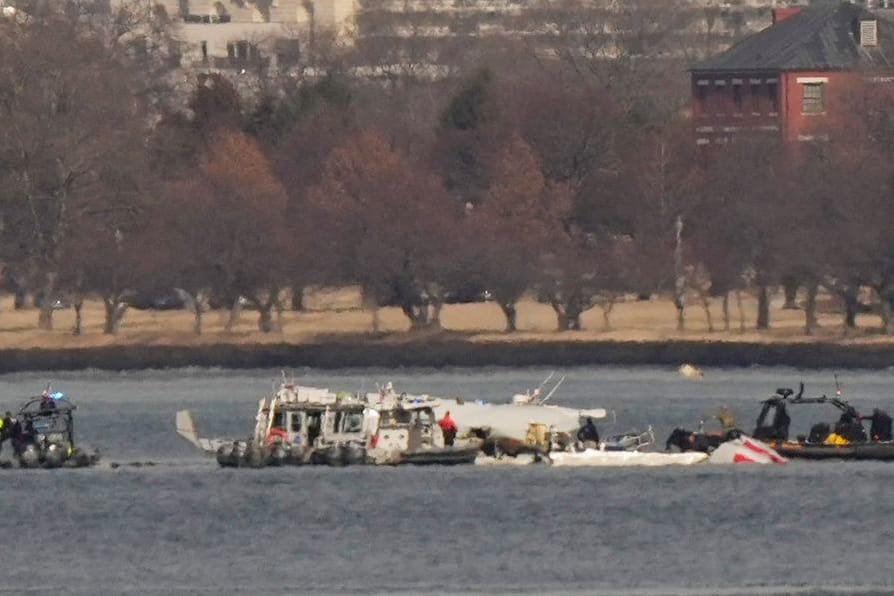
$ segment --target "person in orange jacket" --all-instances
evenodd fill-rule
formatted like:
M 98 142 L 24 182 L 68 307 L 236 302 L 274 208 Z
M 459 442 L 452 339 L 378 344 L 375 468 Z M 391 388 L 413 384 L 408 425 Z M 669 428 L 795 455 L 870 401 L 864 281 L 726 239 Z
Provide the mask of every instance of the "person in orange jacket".
M 445 446 L 453 446 L 455 437 L 457 433 L 457 426 L 453 419 L 450 417 L 450 413 L 448 410 L 443 417 L 438 422 L 443 434 Z

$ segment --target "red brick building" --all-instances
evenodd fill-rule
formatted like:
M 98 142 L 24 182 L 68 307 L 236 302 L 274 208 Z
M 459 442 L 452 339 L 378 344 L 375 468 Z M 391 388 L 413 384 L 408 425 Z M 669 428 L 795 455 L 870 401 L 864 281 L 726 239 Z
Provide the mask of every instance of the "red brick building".
M 848 108 L 847 96 L 856 81 L 869 77 L 877 81 L 891 81 L 894 70 L 894 24 L 859 6 L 846 3 L 774 9 L 772 25 L 691 69 L 693 123 L 698 144 L 722 143 L 740 134 L 774 134 L 789 142 L 805 141 L 824 138 L 830 124 Z

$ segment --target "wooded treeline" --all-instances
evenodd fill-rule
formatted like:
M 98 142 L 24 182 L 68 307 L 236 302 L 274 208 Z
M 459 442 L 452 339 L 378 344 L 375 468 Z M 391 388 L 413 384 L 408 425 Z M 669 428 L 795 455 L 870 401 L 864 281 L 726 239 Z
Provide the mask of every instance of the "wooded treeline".
M 299 298 L 305 286 L 359 284 L 368 306 L 399 305 L 415 328 L 438 327 L 440 310 L 451 293 L 485 288 L 504 311 L 507 331 L 515 330 L 515 304 L 528 291 L 553 307 L 559 330 L 579 329 L 582 312 L 600 306 L 608 328 L 612 306 L 623 296 L 673 296 L 681 330 L 687 309 L 720 298 L 724 314 L 717 327 L 731 328 L 728 299 L 752 291 L 759 298 L 758 329 L 771 326 L 768 295 L 780 286 L 791 300 L 802 289 L 807 334 L 816 326 L 816 294 L 822 287 L 842 298 L 845 326 L 854 326 L 861 289 L 872 289 L 887 333 L 891 331 L 894 296 L 894 164 L 894 111 L 885 84 L 854 85 L 852 118 L 831 132 L 829 142 L 787 148 L 768 137 L 697 149 L 687 113 L 689 53 L 660 51 L 644 60 L 642 36 L 630 35 L 637 51 L 625 51 L 624 39 L 613 39 L 610 59 L 598 34 L 587 37 L 586 13 L 568 8 L 569 30 L 531 43 L 503 38 L 456 50 L 456 59 L 433 66 L 408 38 L 373 59 L 369 43 L 343 47 L 320 40 L 292 71 L 229 76 L 219 73 L 191 74 L 187 105 L 178 105 L 171 25 L 163 15 L 137 4 L 99 16 L 79 5 L 36 1 L 16 18 L 0 22 L 0 255 L 9 287 L 39 295 L 39 327 L 52 328 L 53 303 L 64 295 L 78 312 L 86 296 L 100 296 L 106 307 L 106 332 L 115 333 L 133 295 L 176 287 L 191 295 L 197 334 L 211 297 L 236 309 L 246 302 L 259 313 L 259 329 L 273 331 L 286 294 Z M 660 48 L 660 13 L 635 31 L 650 31 L 650 47 Z M 357 74 L 377 60 L 374 77 Z

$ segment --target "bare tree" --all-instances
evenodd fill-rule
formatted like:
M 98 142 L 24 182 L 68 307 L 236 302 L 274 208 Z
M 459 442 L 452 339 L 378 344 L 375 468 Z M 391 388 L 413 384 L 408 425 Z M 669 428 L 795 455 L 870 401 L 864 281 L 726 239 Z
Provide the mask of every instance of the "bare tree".
M 106 195 L 98 189 L 103 166 L 141 141 L 142 113 L 136 97 L 141 87 L 127 60 L 109 47 L 101 34 L 84 22 L 62 10 L 49 10 L 38 18 L 8 19 L 0 23 L 3 32 L 0 37 L 0 113 L 5 123 L 0 135 L 0 148 L 6 165 L 1 199 L 10 220 L 4 231 L 17 236 L 18 245 L 27 247 L 28 258 L 40 280 L 39 285 L 42 296 L 39 324 L 42 329 L 50 329 L 64 247 L 72 231 L 73 222 L 82 215 L 104 209 Z
M 454 264 L 452 248 L 460 222 L 459 213 L 435 177 L 393 151 L 381 134 L 365 132 L 333 150 L 326 161 L 321 182 L 309 191 L 310 204 L 318 214 L 320 226 L 326 229 L 329 242 L 324 249 L 339 257 L 343 279 L 360 283 L 371 296 L 381 297 L 390 294 L 406 315 L 414 329 L 438 327 L 445 280 Z

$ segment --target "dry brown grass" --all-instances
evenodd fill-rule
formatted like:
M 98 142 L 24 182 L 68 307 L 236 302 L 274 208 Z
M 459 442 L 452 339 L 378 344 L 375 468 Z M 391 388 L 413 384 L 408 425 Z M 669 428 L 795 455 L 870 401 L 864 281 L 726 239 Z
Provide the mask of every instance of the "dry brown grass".
M 876 331 L 881 323 L 876 315 L 858 316 L 859 330 L 848 338 L 844 336 L 839 313 L 820 314 L 820 330 L 811 337 L 803 335 L 803 312 L 799 310 L 781 310 L 781 298 L 775 298 L 771 312 L 772 330 L 760 333 L 754 330 L 755 302 L 751 297 L 745 299 L 746 332 L 739 332 L 738 309 L 731 304 L 732 330 L 723 332 L 719 299 L 712 307 L 716 332 L 708 333 L 703 308 L 693 305 L 687 309 L 687 330 L 676 332 L 676 313 L 670 301 L 662 299 L 623 302 L 616 305 L 611 315 L 612 330 L 602 331 L 602 311 L 597 308 L 584 314 L 584 331 L 556 333 L 556 316 L 550 307 L 529 299 L 523 300 L 518 307 L 518 334 L 503 333 L 504 321 L 498 306 L 491 303 L 446 305 L 441 316 L 445 331 L 466 336 L 471 341 L 548 341 L 559 340 L 602 341 L 703 340 L 741 342 L 808 341 L 855 343 L 894 342 Z M 305 300 L 308 311 L 301 313 L 286 311 L 282 317 L 283 331 L 267 334 L 257 332 L 257 313 L 245 310 L 231 333 L 223 330 L 229 314 L 223 310 L 206 313 L 203 336 L 192 334 L 193 317 L 189 311 L 144 311 L 129 309 L 117 336 L 102 334 L 103 309 L 99 301 L 89 301 L 84 308 L 84 334 L 78 337 L 71 335 L 75 315 L 71 309 L 55 311 L 53 332 L 36 330 L 37 310 L 14 311 L 10 296 L 0 297 L 0 348 L 65 347 L 69 348 L 114 345 L 195 345 L 221 343 L 302 343 L 341 336 L 352 337 L 367 335 L 372 332 L 373 313 L 360 309 L 360 293 L 352 288 L 314 292 Z M 384 308 L 379 310 L 380 330 L 395 342 L 407 337 L 408 321 L 397 308 Z

